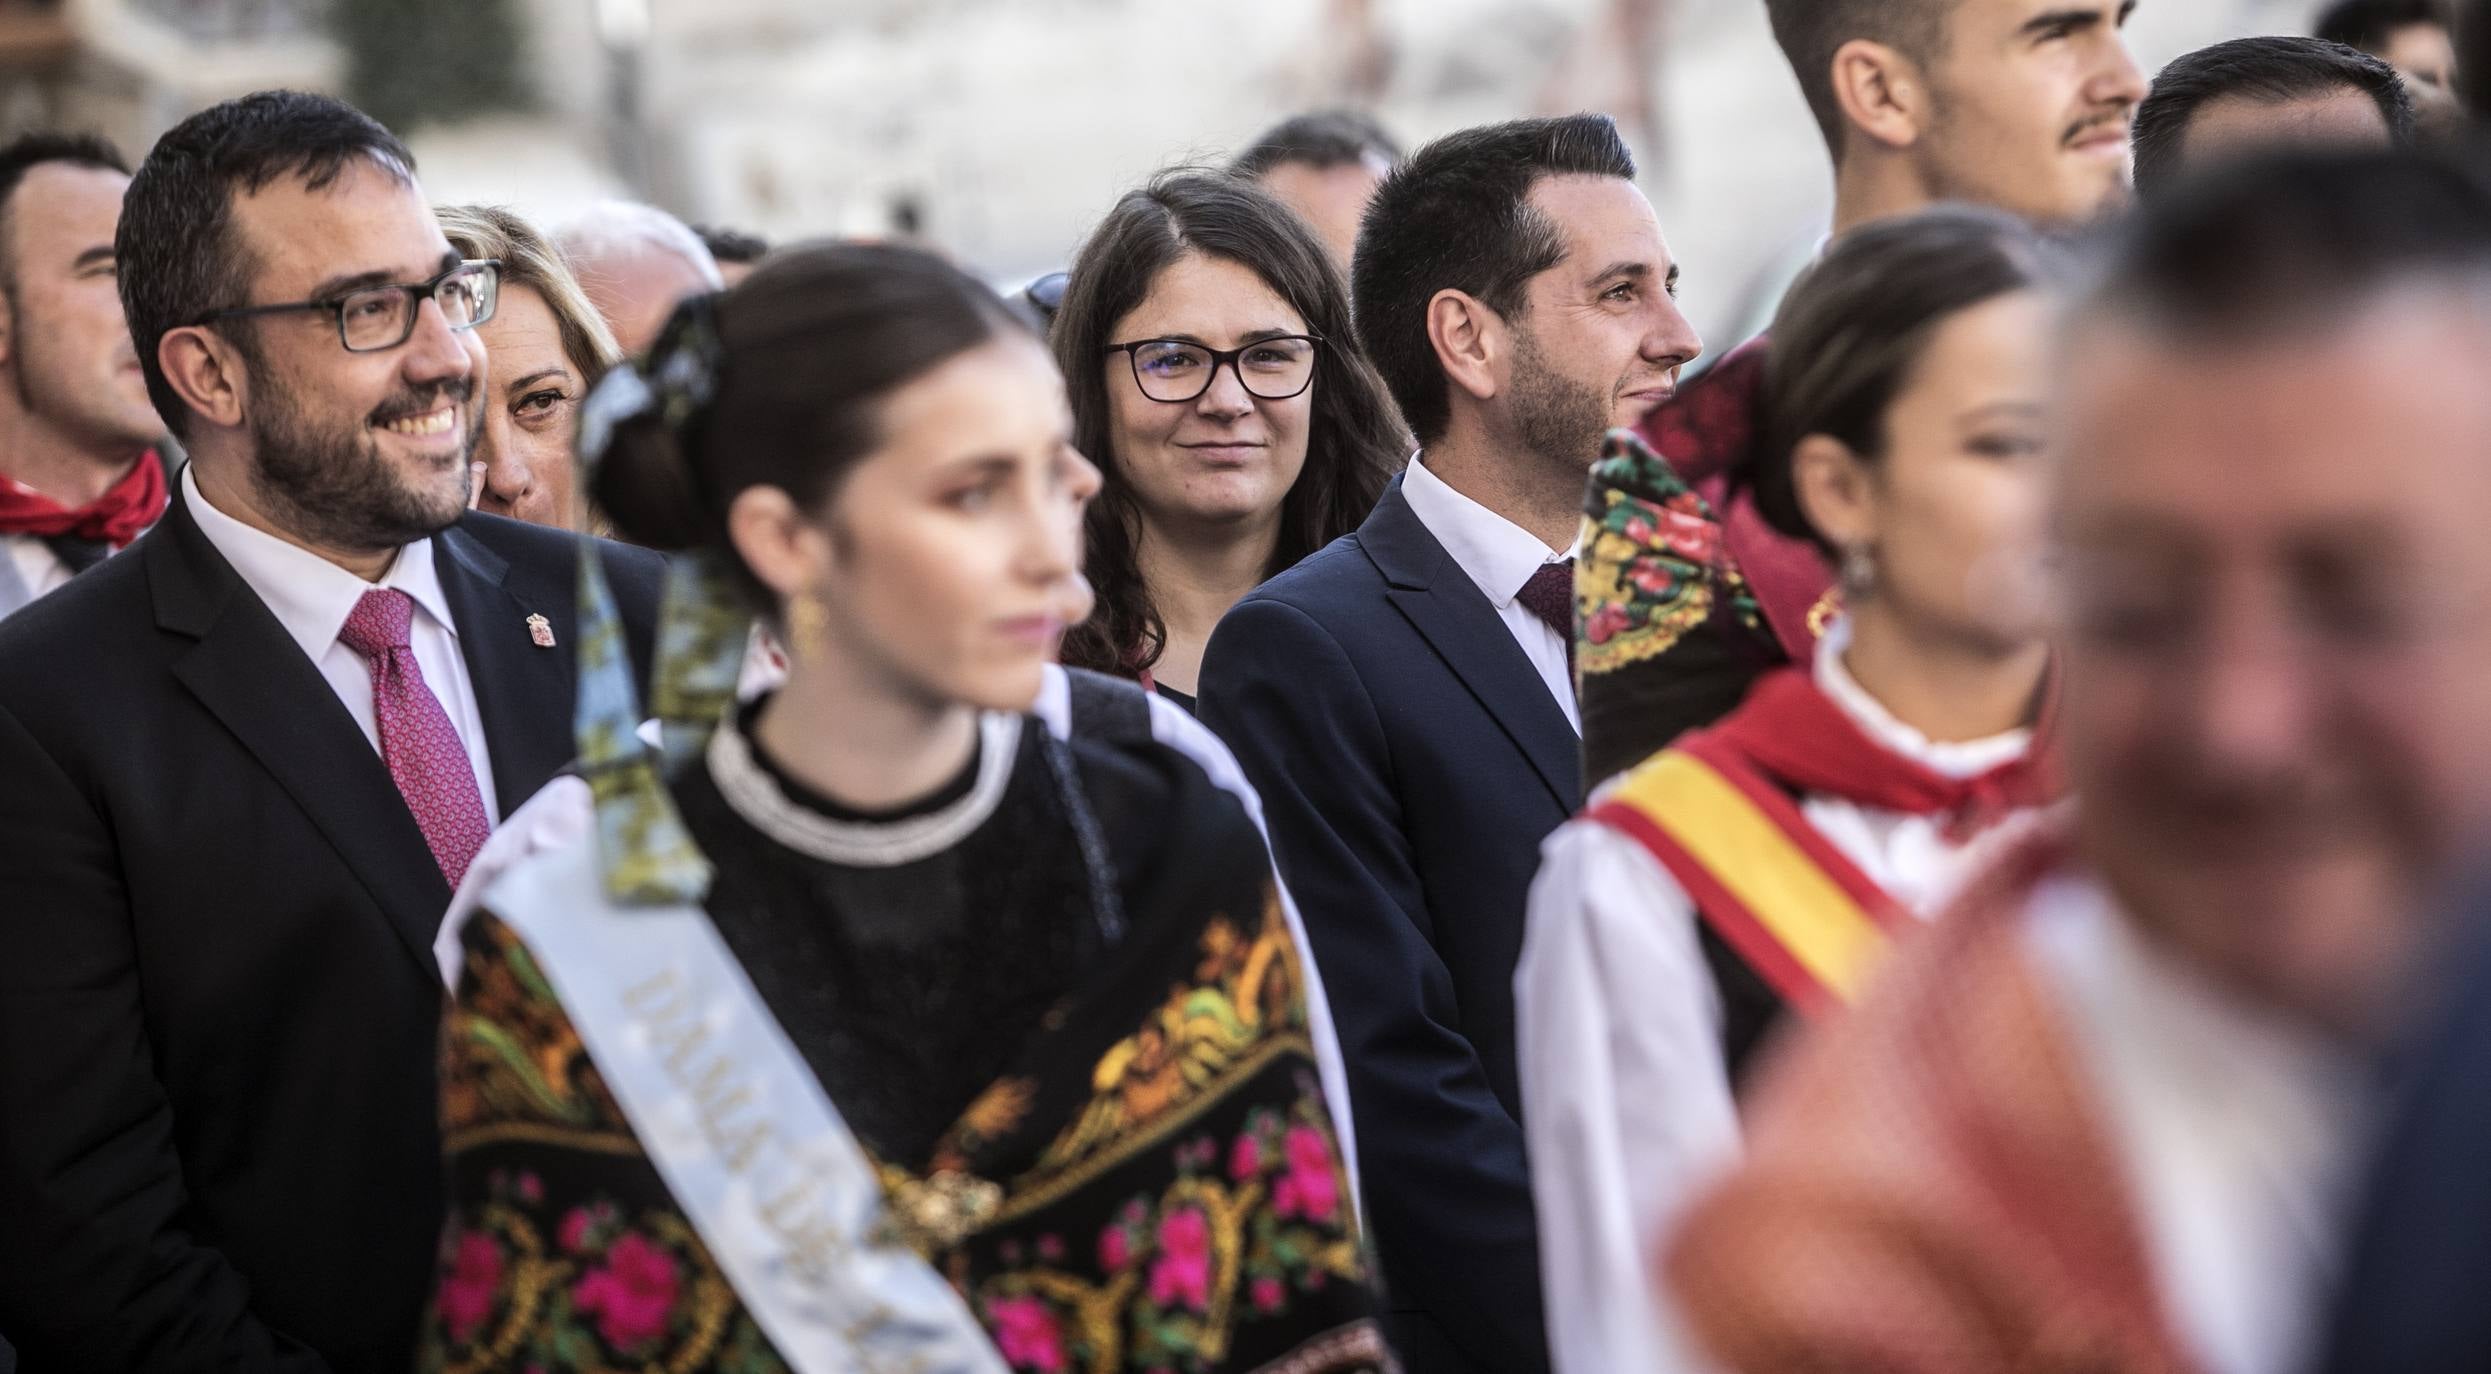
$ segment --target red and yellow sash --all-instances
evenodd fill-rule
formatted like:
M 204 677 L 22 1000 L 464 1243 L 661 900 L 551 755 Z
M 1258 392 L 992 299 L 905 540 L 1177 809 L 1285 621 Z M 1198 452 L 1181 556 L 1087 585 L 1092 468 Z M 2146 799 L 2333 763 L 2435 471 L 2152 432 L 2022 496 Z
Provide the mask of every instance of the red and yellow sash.
M 1640 765 L 1589 816 L 1642 843 L 1684 888 L 1706 922 L 1796 1010 L 1809 1017 L 1850 1004 L 1895 937 L 1913 922 L 1909 914 L 1810 824 L 1794 800 L 1710 732 L 1698 732 Z

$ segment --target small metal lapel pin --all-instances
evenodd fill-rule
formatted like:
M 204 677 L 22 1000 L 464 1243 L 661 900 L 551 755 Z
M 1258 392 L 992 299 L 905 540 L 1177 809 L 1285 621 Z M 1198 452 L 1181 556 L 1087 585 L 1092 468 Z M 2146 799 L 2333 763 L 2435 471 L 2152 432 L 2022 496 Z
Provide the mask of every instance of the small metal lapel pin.
M 556 640 L 553 630 L 547 617 L 542 614 L 529 614 L 525 621 L 530 633 L 532 641 L 539 648 L 555 648 Z

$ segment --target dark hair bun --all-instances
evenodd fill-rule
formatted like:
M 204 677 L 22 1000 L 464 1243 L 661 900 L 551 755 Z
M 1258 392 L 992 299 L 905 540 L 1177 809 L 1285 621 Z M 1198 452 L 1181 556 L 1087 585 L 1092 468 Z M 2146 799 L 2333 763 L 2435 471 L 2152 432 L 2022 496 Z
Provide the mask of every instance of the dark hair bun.
M 712 525 L 676 433 L 657 411 L 649 410 L 616 423 L 591 481 L 591 497 L 610 522 L 615 536 L 630 543 L 670 553 L 698 546 L 710 536 Z

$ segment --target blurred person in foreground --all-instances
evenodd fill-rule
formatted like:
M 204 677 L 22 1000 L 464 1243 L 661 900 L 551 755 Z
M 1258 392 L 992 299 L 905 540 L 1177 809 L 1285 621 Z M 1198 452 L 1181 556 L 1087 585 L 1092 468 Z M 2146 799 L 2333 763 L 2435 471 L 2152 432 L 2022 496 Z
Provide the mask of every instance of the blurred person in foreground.
M 710 253 L 719 270 L 724 287 L 733 287 L 753 272 L 770 251 L 770 244 L 759 235 L 728 227 L 703 224 L 691 226 Z
M 128 178 L 127 164 L 109 143 L 90 137 L 32 133 L 0 148 L 0 617 L 5 617 L 130 544 L 159 518 L 167 502 L 166 473 L 153 445 L 164 430 L 148 399 L 116 290 L 113 239 Z
M 2315 38 L 2350 46 L 2387 63 L 2407 79 L 2437 94 L 2454 92 L 2458 68 L 2449 0 L 2332 0 L 2318 14 L 2311 29 Z
M 2048 227 L 2083 225 L 2115 210 L 2129 200 L 2128 120 L 2147 87 L 2121 36 L 2137 0 L 1764 0 L 1773 30 L 1825 139 L 1834 167 L 1833 235 L 1948 200 L 1990 206 Z M 1754 595 L 1721 606 L 1700 624 L 1670 624 L 1630 635 L 1604 656 L 1610 663 L 1662 661 L 1633 691 L 1612 692 L 1602 671 L 1588 671 L 1582 685 L 1588 777 L 1596 781 L 1644 759 L 1687 728 L 1714 721 L 1741 701 L 1756 678 L 1778 665 L 1809 662 L 1815 638 L 1841 604 L 1835 572 L 1812 545 L 1774 529 L 1759 513 L 1745 477 L 1761 423 L 1758 402 L 1770 352 L 1769 337 L 1745 343 L 1643 420 L 1638 435 L 1696 497 L 1695 511 L 1720 528 L 1707 577 L 1742 580 Z
M 609 633 L 588 641 L 579 778 L 548 789 L 505 832 L 531 850 L 461 902 L 438 947 L 455 998 L 441 1079 L 454 1215 L 427 1337 L 427 1367 L 909 1370 L 1171 1369 L 1375 1374 L 1388 1367 L 1341 1153 L 1317 1071 L 1301 961 L 1248 812 L 1175 748 L 1077 731 L 1069 745 L 1032 720 L 1061 630 L 1085 611 L 1080 514 L 1099 477 L 1074 447 L 1062 383 L 1044 347 L 990 290 L 930 253 L 892 246 L 811 245 L 782 252 L 738 289 L 684 303 L 648 359 L 599 385 L 582 440 L 590 487 L 621 530 L 676 560 L 656 696 L 670 757 L 648 753 Z M 791 651 L 785 681 L 748 704 L 731 691 L 754 614 L 776 626 Z M 552 1255 L 568 1302 L 539 1300 Z
M 2176 58 L 2156 75 L 2149 95 L 2138 109 L 2134 127 L 2135 181 L 2140 196 L 2159 194 L 2175 179 L 2210 162 L 2280 145 L 2405 146 L 2414 140 L 2416 119 L 2413 101 L 2402 78 L 2383 61 L 2341 44 L 2292 35 L 2227 40 Z
M 1678 1369 L 1686 1361 L 1657 1302 L 1659 1248 L 1685 1199 L 1737 1149 L 1736 1091 L 1762 1042 L 1792 1016 L 1825 1017 L 1852 1001 L 1887 946 L 1910 935 L 2057 795 L 2058 776 L 2040 726 L 2048 661 L 2040 584 L 2051 257 L 2020 220 L 1958 206 L 1875 222 L 1837 241 L 1785 299 L 1766 398 L 1770 437 L 1755 476 L 1762 508 L 1776 528 L 1811 539 L 1845 569 L 1846 615 L 1826 630 L 1812 668 L 1786 667 L 1763 679 L 1737 711 L 1632 769 L 1545 845 L 1517 987 L 1523 1085 L 1553 1356 L 1567 1374 Z M 1681 511 L 1622 495 L 1587 513 L 1583 555 L 1612 589 L 1586 622 L 1694 613 L 1721 590 L 1682 583 L 1686 539 L 1711 536 Z M 1648 450 L 1622 448 L 1602 469 L 1613 491 L 1650 486 Z
M 1302 912 L 1332 994 L 1358 1120 L 1366 1203 L 1390 1298 L 1387 1332 L 1413 1370 L 1525 1374 L 1547 1368 L 1513 1026 L 1513 975 L 1537 844 L 1581 802 L 1573 697 L 1570 551 L 1578 532 L 1584 465 L 1603 431 L 1665 396 L 1702 345 L 1674 303 L 1677 268 L 1612 121 L 1586 115 L 1490 125 L 1449 135 L 1414 154 L 1381 188 L 1362 231 L 1353 284 L 1358 334 L 1422 448 L 1358 528 L 1246 596 L 1219 624 L 1203 662 L 1202 718 L 1231 746 L 1264 801 L 1276 857 Z
M 1258 182 L 1313 229 L 1340 272 L 1348 274 L 1362 218 L 1377 189 L 1403 157 L 1399 146 L 1373 117 L 1355 111 L 1337 110 L 1296 115 L 1268 129 L 1230 162 L 1230 171 Z
M 627 357 L 644 355 L 678 302 L 688 296 L 721 291 L 726 284 L 719 267 L 698 234 L 676 217 L 647 204 L 606 200 L 556 229 L 554 236 L 566 262 Z
M 487 351 L 488 371 L 481 387 L 483 424 L 475 453 L 479 510 L 537 524 L 567 527 L 575 518 L 573 450 L 581 405 L 594 382 L 623 356 L 615 339 L 548 238 L 524 218 L 501 206 L 450 206 L 435 209 L 444 234 L 462 258 L 499 262 L 499 295 L 494 315 L 477 329 Z
M 2360 1059 L 2407 1020 L 2441 885 L 2491 821 L 2491 545 L 2480 536 L 2491 488 L 2491 193 L 2473 173 L 2413 154 L 2337 152 L 2242 162 L 2148 205 L 2060 341 L 2056 404 L 2066 459 L 2055 476 L 2063 632 L 2060 715 L 2077 823 L 2008 857 L 1896 959 L 1854 1011 L 1799 1040 L 1752 1094 L 1748 1160 L 1690 1215 L 1666 1266 L 1690 1322 L 1730 1369 L 2282 1374 L 2305 1366 L 2337 1267 L 2347 1180 L 2373 1113 Z
M 442 1217 L 436 1080 L 442 989 L 430 948 L 453 891 L 491 828 L 569 760 L 579 543 L 572 536 L 467 510 L 495 273 L 447 244 L 399 139 L 330 97 L 268 91 L 202 110 L 163 135 L 129 184 L 115 241 L 121 299 L 156 411 L 190 453 L 164 518 L 138 545 L 0 624 L 0 1217 L 0 1323 L 28 1369 L 406 1371 Z M 611 544 L 599 548 L 639 663 L 653 638 L 658 560 Z
M 1102 495 L 1088 510 L 1087 574 L 1098 595 L 1098 611 L 1067 637 L 1065 663 L 1138 679 L 1189 710 L 1196 704 L 1203 651 L 1221 617 L 1252 589 L 1359 526 L 1408 456 L 1408 441 L 1392 402 L 1353 333 L 1347 288 L 1306 225 L 1251 182 L 1215 171 L 1164 175 L 1116 203 L 1078 255 L 1051 337 L 1074 406 L 1076 446 L 1103 470 Z

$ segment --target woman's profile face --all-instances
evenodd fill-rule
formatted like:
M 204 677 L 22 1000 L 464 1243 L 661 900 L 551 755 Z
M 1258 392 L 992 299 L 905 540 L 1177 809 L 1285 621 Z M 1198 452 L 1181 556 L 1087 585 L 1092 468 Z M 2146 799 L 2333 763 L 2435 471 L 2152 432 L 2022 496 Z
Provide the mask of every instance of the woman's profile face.
M 586 388 L 585 363 L 566 354 L 554 312 L 539 292 L 529 286 L 504 283 L 494 316 L 478 329 L 486 346 L 488 366 L 479 408 L 483 421 L 475 456 L 485 466 L 478 505 L 484 511 L 543 525 L 562 526 L 569 524 L 574 477 L 573 452 L 580 403 Z
M 2000 648 L 2018 646 L 2041 631 L 2045 429 L 2042 413 L 2048 305 L 2036 292 L 2018 292 L 1966 309 L 1939 324 L 1887 414 L 1884 459 L 1868 466 L 1866 511 L 1877 567 L 1877 594 L 1902 612 L 1935 628 Z
M 1160 346 L 1140 357 L 1121 351 L 1104 357 L 1111 443 L 1119 482 L 1125 483 L 1148 522 L 1161 526 L 1212 528 L 1274 521 L 1306 461 L 1314 390 L 1311 349 L 1298 340 L 1311 333 L 1304 318 L 1250 268 L 1229 259 L 1188 252 L 1156 274 L 1139 305 L 1111 326 L 1109 345 L 1169 340 L 1216 350 L 1247 349 L 1236 364 L 1204 368 L 1200 354 Z M 1208 385 L 1189 401 L 1157 400 L 1202 386 L 1208 370 Z
M 1070 413 L 1061 377 L 1042 343 L 1014 329 L 943 363 L 892 393 L 879 407 L 880 445 L 850 472 L 830 502 L 826 575 L 821 590 L 829 640 L 858 667 L 927 700 L 998 710 L 1028 710 L 1065 631 L 1090 613 L 1092 597 L 1080 575 L 1083 508 L 1099 487 L 1099 472 L 1072 447 Z

